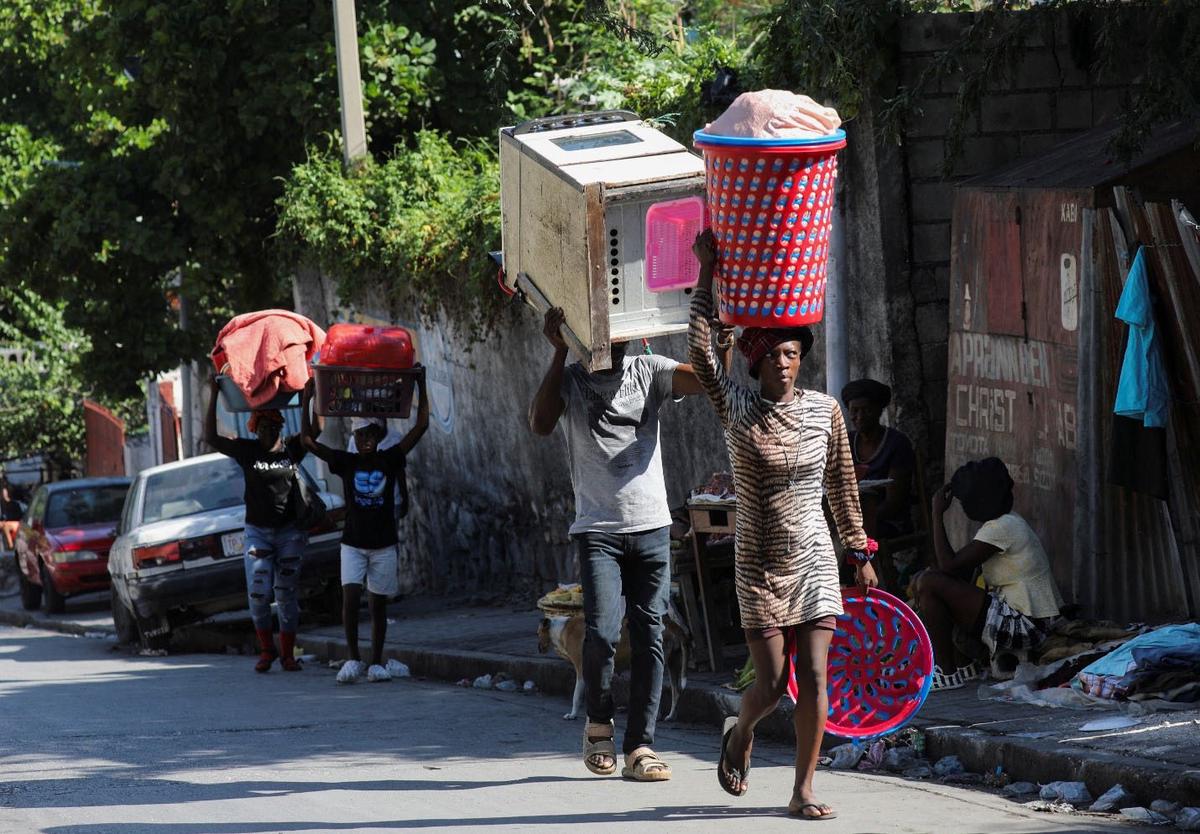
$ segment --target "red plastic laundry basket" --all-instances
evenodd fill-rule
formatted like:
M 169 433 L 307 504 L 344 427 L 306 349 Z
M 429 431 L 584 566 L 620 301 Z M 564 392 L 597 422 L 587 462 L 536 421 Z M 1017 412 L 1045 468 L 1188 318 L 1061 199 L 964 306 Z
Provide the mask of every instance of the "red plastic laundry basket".
M 846 146 L 844 130 L 814 140 L 763 140 L 709 135 L 697 130 L 693 143 L 704 155 L 707 180 L 706 189 L 710 223 L 718 245 L 717 289 L 719 317 L 723 323 L 747 326 L 783 327 L 817 323 L 823 315 L 827 264 L 837 172 L 837 152 Z
M 916 614 L 899 598 L 874 588 L 865 597 L 858 588 L 844 588 L 842 592 L 845 613 L 838 618 L 829 653 L 827 680 L 829 703 L 827 731 L 837 736 L 855 739 L 870 739 L 897 731 L 910 721 L 923 705 L 932 683 L 933 651 L 927 631 Z

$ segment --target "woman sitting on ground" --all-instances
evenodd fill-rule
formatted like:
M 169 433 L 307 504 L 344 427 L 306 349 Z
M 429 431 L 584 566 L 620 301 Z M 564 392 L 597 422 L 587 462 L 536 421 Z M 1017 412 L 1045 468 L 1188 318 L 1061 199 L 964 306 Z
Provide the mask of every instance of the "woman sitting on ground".
M 893 397 L 890 387 L 873 379 L 860 379 L 847 384 L 842 391 L 842 400 L 847 409 L 852 428 L 848 435 L 858 481 L 890 481 L 886 486 L 860 490 L 864 528 L 870 537 L 881 540 L 910 533 L 913 529 L 912 508 L 912 481 L 916 463 L 912 443 L 905 433 L 881 424 L 881 415 Z
M 1021 516 L 1013 512 L 1013 482 L 1004 463 L 998 457 L 966 463 L 954 475 L 949 485 L 938 491 L 932 499 L 933 537 L 937 568 L 924 571 L 914 580 L 914 592 L 921 617 L 929 632 L 936 656 L 933 690 L 959 688 L 979 674 L 973 662 L 958 668 L 952 631 L 956 625 L 985 644 L 992 658 L 1004 651 L 1023 653 L 1033 649 L 1045 638 L 1064 601 L 1052 575 L 1050 563 L 1037 534 Z M 982 524 L 973 541 L 955 552 L 946 535 L 944 515 L 954 498 L 958 499 L 967 518 Z M 988 590 L 984 591 L 971 581 L 975 568 L 980 568 Z

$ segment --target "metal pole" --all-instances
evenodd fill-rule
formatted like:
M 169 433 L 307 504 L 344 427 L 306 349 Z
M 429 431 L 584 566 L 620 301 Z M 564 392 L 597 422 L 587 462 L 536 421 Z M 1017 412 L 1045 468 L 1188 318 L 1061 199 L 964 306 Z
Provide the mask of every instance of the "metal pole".
M 840 398 L 842 389 L 849 380 L 848 331 L 848 309 L 846 287 L 846 275 L 845 202 L 844 195 L 838 195 L 832 225 L 826 287 L 825 327 L 826 349 L 826 392 L 836 398 Z
M 344 145 L 344 164 L 348 167 L 356 160 L 366 155 L 367 145 L 362 98 L 354 0 L 332 0 L 341 118 L 341 127 Z
M 186 459 L 194 454 L 194 432 L 192 406 L 192 397 L 193 371 L 190 359 L 182 364 L 180 369 L 181 373 L 182 447 L 182 458 Z M 181 331 L 186 333 L 188 329 L 188 308 L 186 296 L 181 293 L 179 297 L 179 326 Z

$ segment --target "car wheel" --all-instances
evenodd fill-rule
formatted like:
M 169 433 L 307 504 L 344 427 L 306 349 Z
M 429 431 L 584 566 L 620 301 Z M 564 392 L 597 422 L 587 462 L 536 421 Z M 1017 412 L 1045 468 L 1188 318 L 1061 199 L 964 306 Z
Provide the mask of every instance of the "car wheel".
M 111 591 L 111 611 L 118 642 L 122 644 L 132 643 L 139 639 L 139 631 L 133 614 L 120 598 L 114 587 Z
M 53 584 L 52 578 L 47 567 L 42 563 L 40 567 L 40 572 L 45 610 L 49 613 L 56 614 L 65 612 L 66 597 L 57 591 Z
M 170 644 L 171 632 L 169 628 L 162 630 L 161 621 L 150 620 L 138 617 L 136 621 L 139 638 L 143 649 L 154 651 L 166 650 Z M 156 632 L 151 635 L 151 631 Z
M 30 582 L 23 572 L 18 567 L 18 574 L 22 607 L 26 610 L 35 610 L 40 607 L 42 598 L 42 588 Z

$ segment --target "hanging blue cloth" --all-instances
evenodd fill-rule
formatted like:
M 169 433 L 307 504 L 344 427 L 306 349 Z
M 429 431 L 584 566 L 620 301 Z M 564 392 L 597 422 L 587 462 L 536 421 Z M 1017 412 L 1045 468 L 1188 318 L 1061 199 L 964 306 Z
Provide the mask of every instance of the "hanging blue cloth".
M 1129 325 L 1129 334 L 1117 390 L 1114 412 L 1118 415 L 1142 420 L 1145 427 L 1166 427 L 1169 410 L 1169 395 L 1167 379 L 1153 314 L 1144 249 L 1139 249 L 1129 272 L 1115 313 L 1116 317 Z

